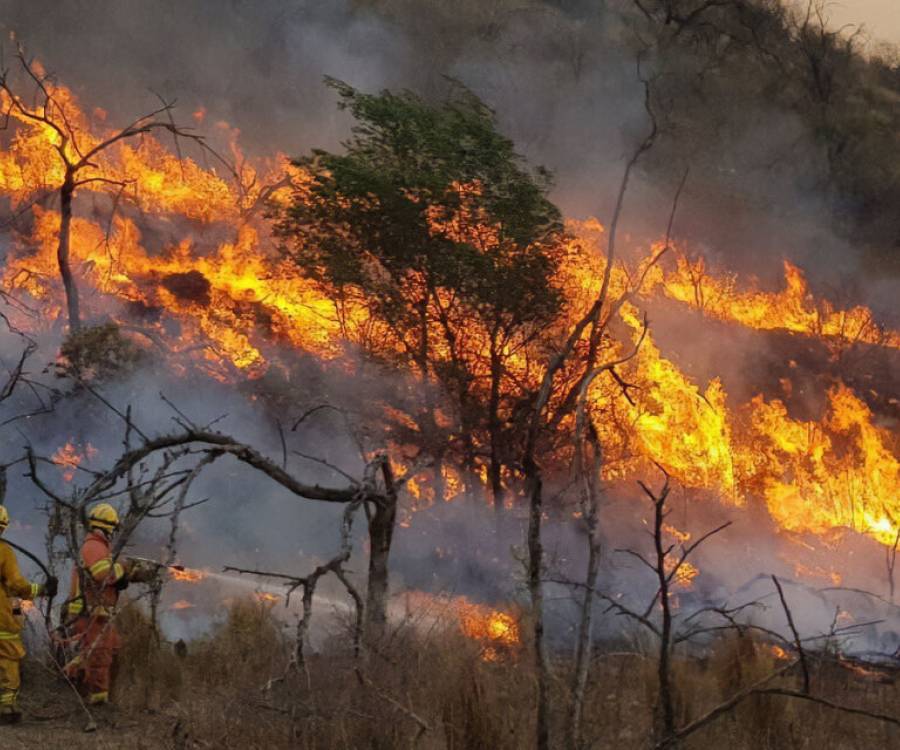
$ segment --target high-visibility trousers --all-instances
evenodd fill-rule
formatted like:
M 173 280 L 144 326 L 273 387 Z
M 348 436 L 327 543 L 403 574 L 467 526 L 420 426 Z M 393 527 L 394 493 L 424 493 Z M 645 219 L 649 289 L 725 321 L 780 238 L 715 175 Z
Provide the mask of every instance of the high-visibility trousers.
M 26 654 L 21 639 L 18 635 L 0 633 L 0 712 L 4 709 L 15 705 L 16 696 L 20 687 L 20 663 Z
M 121 645 L 121 638 L 113 622 L 107 617 L 90 616 L 79 618 L 72 627 L 78 643 L 76 659 L 69 670 L 70 676 L 78 679 L 90 695 L 108 693 L 111 686 L 112 669 L 115 657 Z

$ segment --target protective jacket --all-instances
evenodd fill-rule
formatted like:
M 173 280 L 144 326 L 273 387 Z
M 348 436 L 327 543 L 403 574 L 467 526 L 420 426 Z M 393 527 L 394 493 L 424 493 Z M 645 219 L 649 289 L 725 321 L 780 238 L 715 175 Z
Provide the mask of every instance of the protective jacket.
M 20 716 L 16 706 L 16 698 L 20 685 L 20 677 L 19 662 L 25 657 L 25 650 L 20 636 L 23 625 L 21 618 L 14 613 L 13 598 L 32 600 L 43 592 L 42 584 L 31 583 L 21 575 L 13 550 L 0 539 L 0 721 Z
M 127 578 L 124 564 L 112 561 L 110 542 L 106 535 L 95 530 L 88 533 L 81 548 L 80 557 L 81 570 L 77 565 L 73 568 L 68 609 L 70 618 L 85 614 L 96 617 L 110 616 L 118 600 L 121 583 Z
M 113 561 L 109 538 L 102 531 L 92 530 L 86 537 L 80 552 L 80 565 L 73 569 L 68 611 L 70 628 L 77 650 L 76 656 L 66 664 L 65 671 L 69 678 L 84 687 L 92 704 L 105 703 L 109 700 L 114 660 L 121 643 L 113 615 L 120 592 L 129 582 L 126 565 Z
M 13 598 L 29 600 L 33 599 L 40 595 L 42 588 L 40 584 L 30 582 L 21 575 L 14 552 L 8 545 L 0 541 L 0 641 L 20 640 L 19 635 L 22 629 L 22 622 L 13 612 Z

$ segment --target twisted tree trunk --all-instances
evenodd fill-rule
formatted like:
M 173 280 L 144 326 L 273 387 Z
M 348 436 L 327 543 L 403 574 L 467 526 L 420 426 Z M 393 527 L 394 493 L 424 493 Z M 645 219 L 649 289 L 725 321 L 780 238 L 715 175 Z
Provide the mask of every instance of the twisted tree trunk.
M 381 630 L 387 622 L 387 608 L 389 577 L 389 569 L 388 565 L 396 516 L 397 498 L 392 469 L 388 462 L 384 461 L 381 468 L 385 484 L 385 496 L 372 503 L 372 512 L 369 519 L 369 536 L 370 550 L 367 588 L 366 617 L 367 627 L 372 633 Z

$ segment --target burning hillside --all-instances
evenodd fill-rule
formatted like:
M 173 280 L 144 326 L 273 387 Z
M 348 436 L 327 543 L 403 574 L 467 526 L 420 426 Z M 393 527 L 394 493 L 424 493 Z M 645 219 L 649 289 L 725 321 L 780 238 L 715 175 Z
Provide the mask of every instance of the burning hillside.
M 71 262 L 81 286 L 86 320 L 114 319 L 143 348 L 161 352 L 172 367 L 199 369 L 225 381 L 259 377 L 279 364 L 279 352 L 293 347 L 342 367 L 341 353 L 383 335 L 382 346 L 401 347 L 372 315 L 364 299 L 349 295 L 339 304 L 280 253 L 262 211 L 305 196 L 311 177 L 279 155 L 256 167 L 230 142 L 230 161 L 205 166 L 192 157 L 174 153 L 151 133 L 112 145 L 85 167 L 71 227 Z M 635 358 L 621 367 L 616 378 L 629 384 L 597 383 L 591 390 L 591 409 L 606 416 L 601 422 L 605 479 L 620 480 L 644 475 L 655 462 L 685 487 L 712 493 L 726 503 L 741 505 L 753 496 L 763 498 L 773 518 L 787 531 L 820 534 L 848 528 L 891 546 L 898 536 L 900 470 L 896 432 L 887 425 L 898 416 L 895 397 L 880 418 L 871 409 L 872 396 L 837 380 L 821 386 L 826 403 L 814 418 L 797 418 L 784 403 L 792 382 L 782 379 L 782 393 L 759 392 L 742 404 L 728 398 L 728 385 L 716 377 L 699 383 L 677 365 L 678 351 L 663 355 L 651 330 Z M 643 250 L 637 245 L 612 269 L 611 290 L 635 292 L 619 310 L 621 339 L 605 344 L 612 356 L 637 339 L 641 325 L 637 307 L 665 297 L 697 312 L 698 337 L 707 319 L 758 332 L 761 349 L 766 331 L 791 333 L 799 354 L 813 341 L 838 358 L 846 350 L 872 348 L 890 351 L 900 347 L 900 333 L 881 327 L 869 310 L 860 306 L 843 309 L 810 293 L 801 269 L 786 262 L 784 290 L 765 291 L 659 243 Z M 34 333 L 60 326 L 65 308 L 56 255 L 61 225 L 55 197 L 63 176 L 58 148 L 81 154 L 116 135 L 99 112 L 90 113 L 67 88 L 55 86 L 48 120 L 66 124 L 74 137 L 66 144 L 30 104 L 3 99 L 12 120 L 0 158 L 0 189 L 16 219 L 2 284 L 10 293 L 17 326 Z M 572 222 L 557 281 L 567 297 L 566 314 L 553 324 L 560 331 L 582 315 L 604 276 L 602 225 Z M 473 489 L 471 475 L 487 481 L 488 465 L 476 459 L 465 478 L 448 462 L 442 482 L 416 481 L 419 502 L 434 502 L 436 485 L 445 501 Z M 432 234 L 472 241 L 495 230 L 468 210 L 464 198 L 456 215 L 432 217 Z M 525 390 L 537 388 L 535 363 L 542 342 L 510 342 L 507 381 Z M 484 331 L 472 324 L 465 354 L 479 368 L 491 358 Z M 513 489 L 516 472 L 506 466 L 500 483 Z M 437 350 L 434 354 L 450 367 L 455 352 Z M 895 380 L 881 381 L 879 388 L 894 389 Z M 648 276 L 640 289 L 633 286 L 641 273 Z M 565 464 L 567 448 L 560 446 L 558 460 Z

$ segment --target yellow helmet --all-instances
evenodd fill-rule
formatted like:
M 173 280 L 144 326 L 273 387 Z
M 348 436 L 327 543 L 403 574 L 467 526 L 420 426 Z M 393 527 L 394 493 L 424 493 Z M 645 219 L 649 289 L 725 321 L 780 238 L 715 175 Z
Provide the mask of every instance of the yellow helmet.
M 91 529 L 97 528 L 109 532 L 115 531 L 119 524 L 119 517 L 117 512 L 114 507 L 104 502 L 93 507 L 90 511 L 88 518 L 88 527 Z
M 2 505 L 0 505 L 0 535 L 4 532 L 9 524 L 9 515 L 7 509 Z

